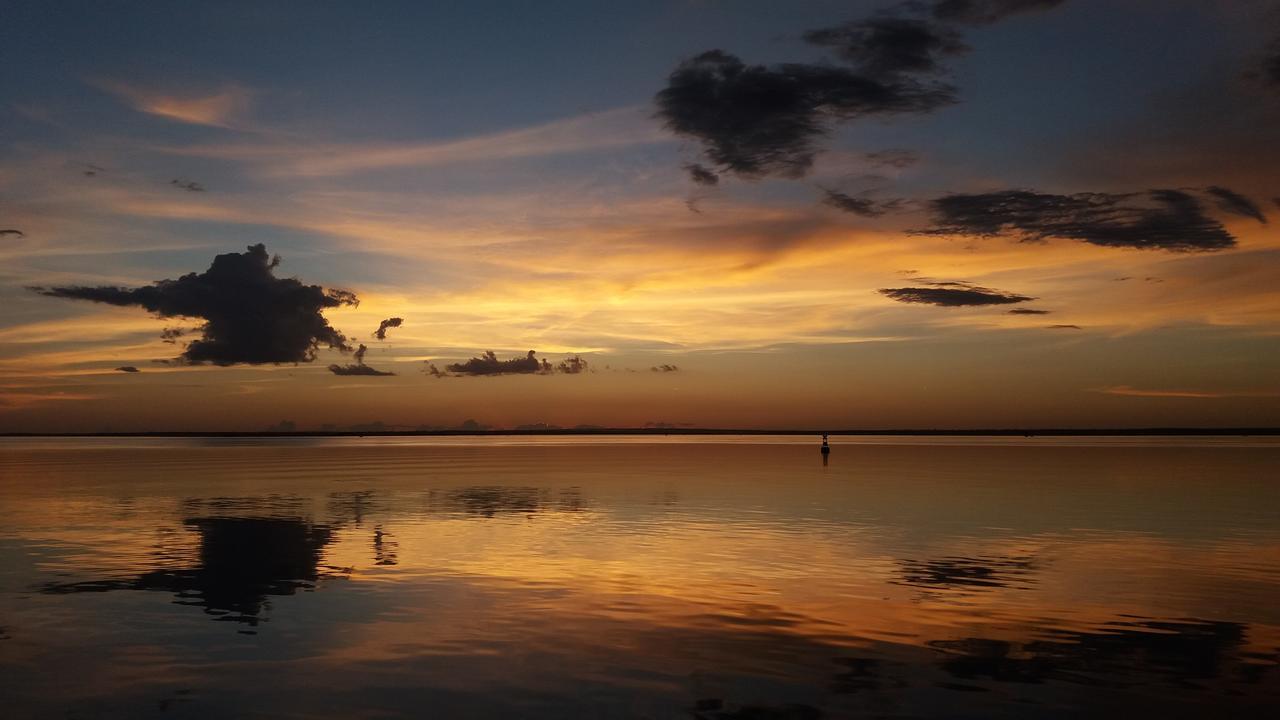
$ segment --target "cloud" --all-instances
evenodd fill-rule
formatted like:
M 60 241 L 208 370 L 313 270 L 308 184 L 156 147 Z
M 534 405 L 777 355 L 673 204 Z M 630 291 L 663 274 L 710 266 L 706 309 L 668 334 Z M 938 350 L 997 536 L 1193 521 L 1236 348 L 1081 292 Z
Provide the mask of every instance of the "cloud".
M 588 362 L 579 356 L 574 356 L 559 363 L 556 367 L 556 371 L 565 374 L 579 374 L 587 371 L 588 366 Z
M 344 335 L 335 330 L 321 314 L 324 309 L 358 304 L 354 293 L 301 283 L 298 279 L 274 277 L 274 271 L 281 258 L 269 256 L 263 243 L 249 246 L 244 253 L 218 254 L 204 273 L 188 273 L 175 280 L 162 280 L 141 288 L 68 286 L 31 289 L 43 295 L 91 301 L 118 306 L 139 306 L 163 318 L 181 317 L 202 318 L 201 337 L 189 343 L 178 360 L 192 364 L 211 363 L 219 365 L 311 362 L 321 345 L 345 351 L 351 350 Z
M 403 323 L 403 318 L 393 317 L 381 321 L 378 328 L 372 335 L 379 340 L 385 340 L 387 329 L 400 327 Z
M 141 371 L 135 366 L 121 366 L 114 369 L 118 371 L 126 373 L 137 373 Z
M 328 370 L 336 375 L 343 376 L 392 376 L 396 374 L 388 371 L 380 371 L 368 366 L 364 362 L 364 358 L 367 352 L 367 348 L 364 344 L 360 344 L 353 354 L 356 363 L 344 365 L 332 364 L 328 366 Z
M 21 238 L 25 237 L 25 233 L 19 230 L 15 229 L 0 229 L 0 237 L 5 237 L 12 236 L 17 238 Z
M 170 95 L 141 88 L 125 83 L 110 81 L 99 81 L 94 83 L 98 87 L 127 101 L 138 111 L 185 123 L 222 127 L 229 127 L 248 112 L 251 94 L 247 89 L 234 85 L 229 85 L 212 94 L 200 96 L 194 95 Z
M 499 360 L 494 351 L 486 351 L 482 356 L 469 359 L 465 362 L 446 365 L 446 370 L 450 373 L 475 376 L 484 375 L 550 373 L 553 367 L 545 360 L 538 360 L 535 356 L 535 351 L 530 350 L 525 357 L 506 360 Z
M 692 181 L 697 184 L 705 186 L 716 186 L 719 182 L 719 176 L 699 163 L 691 163 L 684 166 Z
M 929 112 L 956 101 L 951 86 L 902 76 L 879 77 L 832 65 L 784 64 L 775 66 L 747 65 L 736 56 L 720 50 L 710 50 L 679 64 L 669 77 L 667 86 L 656 95 L 657 114 L 667 129 L 677 135 L 699 141 L 711 171 L 753 178 L 766 176 L 799 177 L 807 173 L 818 150 L 818 144 L 836 122 L 871 116 Z
M 864 159 L 873 165 L 900 169 L 915 165 L 919 160 L 919 155 L 911 150 L 899 148 L 891 148 L 881 151 L 871 152 L 864 154 Z
M 928 283 L 929 287 L 882 288 L 878 292 L 898 302 L 918 304 L 927 304 L 946 307 L 982 306 L 1012 304 L 1029 301 L 1036 298 L 995 290 L 962 282 L 946 282 L 942 283 Z
M 1023 315 L 1042 315 L 1049 314 L 1052 312 L 1046 310 L 1027 308 L 1015 308 L 1008 311 L 1008 314 Z
M 1079 330 L 1083 329 L 1079 326 L 1074 324 L 1053 324 L 1055 325 L 1046 326 L 1046 329 L 1066 329 Z
M 678 366 L 671 364 L 661 364 L 663 365 L 653 366 L 650 369 L 651 372 L 660 373 L 667 373 L 680 371 L 679 370 Z
M 931 5 L 930 10 L 933 17 L 943 21 L 975 25 L 985 25 L 994 23 L 1016 14 L 1027 12 L 1047 10 L 1064 4 L 1066 0 L 935 0 Z
M 878 201 L 864 197 L 856 197 L 831 189 L 823 188 L 824 197 L 822 203 L 840 210 L 863 217 L 878 217 L 901 207 L 902 201 L 897 199 L 882 201 Z
M 173 179 L 170 184 L 178 188 L 191 192 L 204 192 L 205 188 L 201 184 L 197 182 L 179 179 Z
M 1268 220 L 1259 205 L 1249 198 L 1224 187 L 1216 186 L 1209 186 L 1203 190 L 1215 199 L 1217 206 L 1224 212 L 1254 219 L 1261 223 L 1266 224 Z
M 1210 251 L 1233 247 L 1237 241 L 1218 221 L 1206 215 L 1202 203 L 1190 193 L 1178 190 L 1153 190 L 1136 193 L 1079 193 L 1067 195 L 1048 194 L 1025 190 L 1007 190 L 980 194 L 955 194 L 932 200 L 933 226 L 916 234 L 991 237 L 1013 235 L 1024 241 L 1040 241 L 1052 238 L 1078 240 L 1105 247 L 1123 247 L 1177 251 Z
M 893 80 L 912 73 L 935 74 L 943 71 L 942 56 L 963 54 L 968 48 L 954 29 L 920 18 L 881 15 L 849 22 L 839 26 L 810 31 L 804 34 L 804 40 L 811 44 L 836 50 L 838 56 L 869 77 Z

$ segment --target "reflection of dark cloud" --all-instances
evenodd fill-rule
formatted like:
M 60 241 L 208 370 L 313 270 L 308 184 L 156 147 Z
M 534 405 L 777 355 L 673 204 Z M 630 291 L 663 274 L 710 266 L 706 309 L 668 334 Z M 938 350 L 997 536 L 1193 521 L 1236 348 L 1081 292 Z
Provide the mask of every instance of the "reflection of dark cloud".
M 433 500 L 440 501 L 443 510 L 487 517 L 493 517 L 500 514 L 532 514 L 548 511 L 577 512 L 585 508 L 586 504 L 579 487 L 568 488 L 555 492 L 534 487 L 510 486 L 473 486 L 452 490 Z
M 748 704 L 742 705 L 729 705 L 717 698 L 698 699 L 690 713 L 695 720 L 818 720 L 823 717 L 823 712 L 816 707 L 807 704 L 793 703 L 777 705 Z
M 1026 556 L 982 556 L 972 557 L 957 556 L 923 560 L 905 559 L 900 561 L 900 579 L 894 583 L 915 587 L 938 590 L 988 588 L 1023 587 L 1034 581 L 1033 575 L 1038 569 L 1034 558 Z
M 1224 212 L 1254 219 L 1263 224 L 1267 223 L 1266 217 L 1259 205 L 1249 198 L 1227 188 L 1219 186 L 1209 186 L 1203 190 L 1215 199 L 1217 206 Z
M 1051 9 L 1062 4 L 1067 0 L 936 0 L 929 5 L 932 15 L 939 20 L 976 25 L 992 24 L 1012 15 L 1025 12 Z
M 1023 315 L 1042 315 L 1049 314 L 1052 312 L 1046 310 L 1027 308 L 1015 308 L 1008 311 L 1008 314 Z
M 1139 193 L 1082 193 L 1058 195 L 1021 190 L 1007 190 L 989 193 L 948 195 L 929 202 L 933 212 L 933 226 L 917 232 L 921 234 L 990 237 L 1010 235 L 1024 241 L 1040 241 L 1052 238 L 1078 240 L 1105 247 L 1124 247 L 1186 251 L 1212 251 L 1234 246 L 1236 241 L 1218 221 L 1206 215 L 1202 203 L 1190 193 L 1179 190 L 1155 190 Z
M 299 519 L 222 517 L 205 517 L 185 520 L 184 525 L 200 537 L 195 567 L 155 570 L 132 579 L 45 585 L 41 592 L 56 594 L 109 591 L 122 589 L 163 591 L 176 594 L 178 603 L 203 607 L 207 613 L 220 619 L 255 625 L 259 622 L 268 597 L 289 595 L 314 586 L 319 577 L 323 548 L 332 540 L 328 527 L 311 525 Z
M 1037 683 L 1050 680 L 1094 686 L 1125 687 L 1158 683 L 1184 683 L 1194 680 L 1206 680 L 1222 676 L 1227 666 L 1237 662 L 1246 635 L 1245 626 L 1237 623 L 1194 620 L 1170 621 L 1110 622 L 1094 632 L 1058 631 L 1052 639 L 1018 643 L 982 638 L 934 641 L 930 646 L 947 654 L 940 666 L 955 677 L 968 679 L 983 678 L 1004 682 Z
M 86 300 L 120 306 L 139 306 L 160 316 L 203 318 L 202 337 L 189 343 L 180 359 L 190 363 L 213 363 L 218 365 L 310 362 L 320 345 L 348 351 L 346 338 L 332 327 L 320 313 L 325 309 L 358 303 L 354 294 L 273 276 L 280 257 L 271 258 L 263 244 L 249 246 L 246 253 L 217 254 L 207 272 L 187 274 L 175 280 L 162 280 L 141 288 L 68 286 L 32 289 L 46 296 Z
M 956 283 L 961 287 L 912 287 L 879 289 L 879 293 L 899 302 L 917 304 L 927 304 L 945 307 L 980 306 L 1011 304 L 1029 301 L 1035 298 L 972 285 Z
M 389 328 L 397 328 L 402 326 L 403 322 L 403 318 L 397 317 L 392 317 L 380 321 L 379 328 L 372 334 L 377 340 L 384 340 L 386 337 L 386 333 Z

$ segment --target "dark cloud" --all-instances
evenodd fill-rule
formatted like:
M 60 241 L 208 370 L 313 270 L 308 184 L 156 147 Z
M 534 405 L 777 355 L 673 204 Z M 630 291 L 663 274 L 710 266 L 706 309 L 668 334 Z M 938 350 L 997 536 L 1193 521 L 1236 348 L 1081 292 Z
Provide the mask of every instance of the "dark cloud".
M 735 56 L 720 50 L 711 50 L 681 63 L 669 76 L 668 85 L 655 96 L 659 117 L 672 133 L 699 141 L 712 173 L 733 173 L 748 178 L 776 175 L 786 177 L 802 177 L 811 167 L 819 142 L 834 123 L 863 117 L 929 112 L 955 101 L 953 89 L 947 85 L 906 76 L 878 77 L 832 65 L 784 64 L 775 66 L 747 65 Z
M 684 166 L 685 169 L 694 183 L 705 186 L 716 186 L 719 182 L 719 177 L 716 173 L 697 163 L 691 163 Z
M 1054 238 L 1078 240 L 1105 247 L 1124 247 L 1178 251 L 1210 251 L 1233 247 L 1236 241 L 1219 222 L 1207 215 L 1201 202 L 1190 193 L 1178 190 L 1154 190 L 1138 193 L 1079 193 L 1068 195 L 1047 194 L 1024 190 L 1007 190 L 989 193 L 951 195 L 931 200 L 934 226 L 916 232 L 920 234 L 989 237 L 1012 235 L 1024 241 L 1038 241 Z
M 128 373 L 137 373 L 141 371 L 135 366 L 121 366 L 114 369 L 117 371 Z
M 178 188 L 191 192 L 202 192 L 206 190 L 201 184 L 197 182 L 179 179 L 173 179 L 170 184 Z
M 1015 308 L 1008 311 L 1008 314 L 1023 315 L 1041 315 L 1050 314 L 1052 311 L 1028 308 Z
M 354 293 L 303 284 L 295 278 L 276 278 L 273 271 L 281 259 L 269 256 L 264 244 L 250 245 L 245 253 L 218 254 L 206 272 L 185 274 L 176 280 L 162 280 L 141 288 L 69 286 L 31 289 L 43 295 L 84 300 L 120 306 L 138 306 L 165 318 L 178 317 L 203 318 L 202 337 L 189 343 L 178 360 L 190 364 L 211 363 L 219 365 L 311 362 L 321 345 L 345 351 L 351 349 L 344 336 L 332 327 L 321 313 L 324 309 L 359 303 Z
M 556 367 L 556 371 L 565 374 L 579 374 L 587 371 L 588 367 L 588 362 L 577 355 L 559 363 Z
M 1078 330 L 1082 329 L 1080 326 L 1072 324 L 1053 324 L 1055 325 L 1046 326 L 1046 329 L 1067 329 Z
M 423 372 L 433 377 L 440 378 L 448 377 L 447 373 L 441 371 L 435 364 L 428 361 L 424 361 Z
M 545 360 L 540 360 L 535 357 L 535 351 L 530 350 L 525 357 L 506 360 L 499 360 L 494 351 L 486 351 L 482 356 L 472 358 L 462 363 L 448 364 L 445 369 L 450 373 L 475 376 L 482 375 L 525 374 L 548 373 L 552 371 L 552 366 Z
M 1218 186 L 1209 186 L 1203 191 L 1213 197 L 1219 209 L 1228 213 L 1254 219 L 1266 225 L 1267 219 L 1260 206 L 1251 199 L 1232 190 Z
M 945 307 L 979 306 L 1012 304 L 1029 301 L 1036 298 L 991 289 L 965 283 L 927 283 L 929 287 L 882 288 L 878 292 L 898 302 L 918 304 L 927 304 Z
M 25 233 L 19 230 L 15 229 L 0 229 L 0 237 L 11 236 L 19 238 L 25 237 Z
M 881 151 L 867 153 L 863 156 L 868 162 L 874 165 L 902 169 L 916 164 L 919 160 L 918 154 L 910 150 L 899 148 L 891 148 Z
M 398 317 L 393 317 L 381 321 L 379 327 L 372 335 L 379 340 L 385 340 L 387 329 L 401 327 L 403 323 L 403 319 Z
M 85 164 L 82 174 L 87 177 L 95 177 L 98 173 L 107 171 L 105 168 L 91 164 Z
M 679 371 L 678 366 L 671 364 L 663 364 L 650 367 L 651 372 L 669 373 Z
M 925 560 L 904 559 L 899 561 L 901 578 L 893 583 L 934 590 L 1007 588 L 1005 587 L 1025 588 L 1034 583 L 1034 575 L 1038 569 L 1035 559 L 1029 556 L 982 556 L 976 557 L 951 556 Z
M 368 349 L 364 344 L 360 344 L 353 354 L 356 363 L 344 365 L 332 364 L 328 366 L 328 370 L 336 375 L 343 376 L 391 376 L 396 374 L 388 371 L 379 371 L 365 364 L 364 359 Z
M 810 31 L 804 34 L 805 41 L 815 45 L 834 49 L 839 57 L 852 65 L 867 77 L 895 80 L 911 73 L 934 74 L 943 71 L 943 56 L 962 54 L 968 50 L 954 29 L 920 18 L 883 15 L 849 22 L 839 26 Z
M 1027 12 L 1047 10 L 1064 4 L 1066 0 L 936 0 L 930 4 L 931 15 L 939 20 L 949 22 L 976 25 L 992 24 L 1012 15 Z
M 823 188 L 824 197 L 822 203 L 840 210 L 863 217 L 878 217 L 897 209 L 902 205 L 902 201 L 898 199 L 879 201 L 865 197 L 856 197 L 831 189 Z

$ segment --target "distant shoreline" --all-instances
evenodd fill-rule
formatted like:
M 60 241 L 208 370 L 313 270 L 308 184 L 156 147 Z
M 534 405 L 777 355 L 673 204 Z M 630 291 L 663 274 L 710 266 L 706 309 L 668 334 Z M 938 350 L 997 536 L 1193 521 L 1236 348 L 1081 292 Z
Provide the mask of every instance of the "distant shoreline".
M 461 430 L 279 431 L 189 431 L 66 433 L 28 433 L 18 432 L 0 433 L 0 437 L 21 438 L 59 437 L 104 438 L 135 437 L 213 437 L 236 438 L 349 437 L 562 436 L 631 436 L 698 435 L 720 436 L 735 435 L 762 436 L 770 435 L 811 436 L 826 434 L 833 436 L 1065 436 L 1095 437 L 1118 436 L 1280 436 L 1280 427 L 1265 428 L 1132 428 L 1092 429 L 1070 428 L 1006 429 L 875 429 L 853 430 L 750 430 L 703 428 L 614 428 L 580 429 L 492 430 Z

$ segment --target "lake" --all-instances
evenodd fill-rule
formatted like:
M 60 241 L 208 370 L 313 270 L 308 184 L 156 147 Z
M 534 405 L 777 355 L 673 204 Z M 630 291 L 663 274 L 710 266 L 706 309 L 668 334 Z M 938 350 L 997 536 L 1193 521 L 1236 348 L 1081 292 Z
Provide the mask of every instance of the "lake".
M 1275 717 L 1280 700 L 1280 444 L 1276 438 L 966 438 L 836 437 L 826 466 L 812 437 L 240 438 L 236 439 L 0 439 L 0 698 L 12 718 L 567 718 L 838 718 Z

